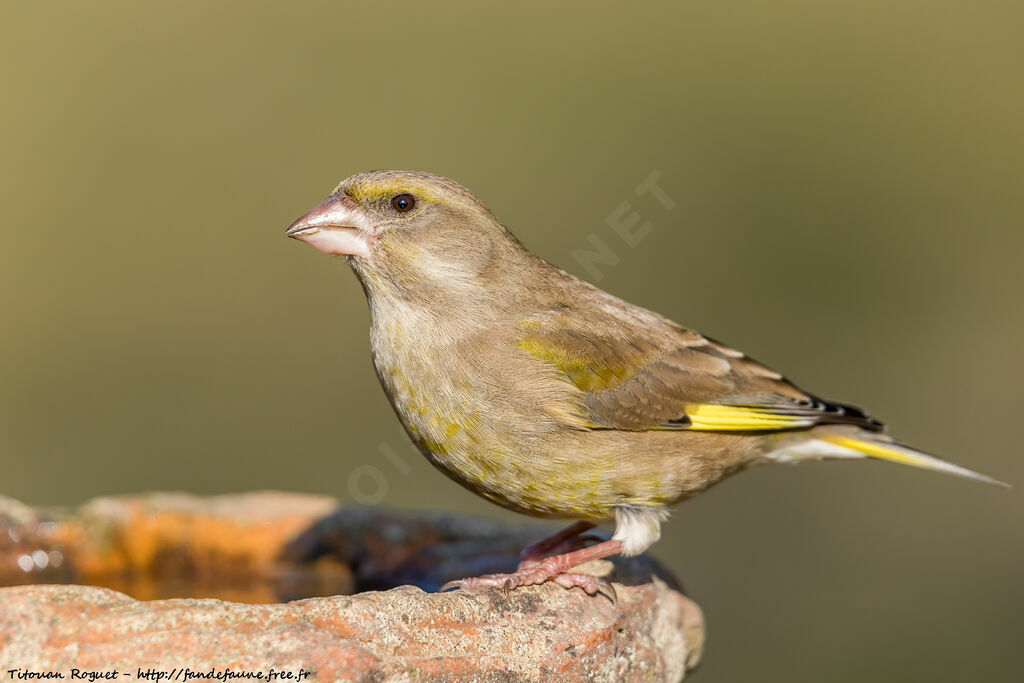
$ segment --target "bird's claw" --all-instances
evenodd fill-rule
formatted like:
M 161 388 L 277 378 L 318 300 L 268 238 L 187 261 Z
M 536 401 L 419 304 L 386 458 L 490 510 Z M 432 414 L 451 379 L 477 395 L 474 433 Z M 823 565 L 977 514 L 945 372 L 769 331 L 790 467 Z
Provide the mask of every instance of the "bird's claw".
M 464 589 L 482 587 L 493 587 L 501 585 L 495 582 L 507 576 L 502 574 L 491 574 L 478 577 L 472 577 L 464 579 L 452 580 L 447 582 L 437 590 L 443 592 L 453 589 Z
M 599 594 L 605 596 L 613 605 L 617 605 L 617 594 L 612 583 L 603 578 L 587 574 L 571 573 L 557 575 L 552 580 L 565 588 L 570 589 L 574 587 L 578 587 L 591 596 Z

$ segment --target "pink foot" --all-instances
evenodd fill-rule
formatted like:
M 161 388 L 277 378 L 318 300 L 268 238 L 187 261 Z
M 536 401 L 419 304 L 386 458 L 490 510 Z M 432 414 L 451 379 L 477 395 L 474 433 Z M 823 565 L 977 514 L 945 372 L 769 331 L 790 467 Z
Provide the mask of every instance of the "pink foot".
M 520 562 L 516 570 L 520 571 L 533 566 L 549 556 L 564 554 L 585 547 L 587 541 L 599 541 L 603 540 L 593 535 L 580 536 L 585 532 L 593 528 L 595 524 L 581 521 L 575 523 L 567 528 L 524 549 L 520 554 Z
M 622 541 L 609 540 L 571 552 L 546 558 L 510 574 L 496 574 L 451 581 L 442 586 L 440 592 L 453 588 L 467 589 L 472 588 L 501 588 L 506 594 L 520 586 L 537 585 L 552 581 L 568 589 L 579 587 L 589 595 L 604 594 L 614 603 L 617 598 L 615 591 L 611 584 L 605 579 L 585 574 L 571 573 L 568 570 L 587 561 L 613 555 L 621 551 Z

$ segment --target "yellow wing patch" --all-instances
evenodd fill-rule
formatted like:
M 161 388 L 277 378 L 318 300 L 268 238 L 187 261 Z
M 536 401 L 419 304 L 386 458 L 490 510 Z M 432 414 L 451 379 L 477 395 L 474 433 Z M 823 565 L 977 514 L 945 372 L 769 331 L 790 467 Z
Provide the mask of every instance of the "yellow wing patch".
M 626 366 L 613 366 L 595 359 L 589 359 L 558 345 L 548 343 L 542 338 L 529 336 L 519 340 L 519 346 L 532 355 L 550 363 L 568 376 L 571 382 L 584 391 L 601 391 L 615 387 L 633 374 Z
M 688 429 L 698 431 L 763 431 L 782 430 L 814 426 L 815 420 L 809 417 L 786 414 L 775 409 L 766 407 L 712 404 L 688 404 L 685 408 L 685 414 L 689 421 Z

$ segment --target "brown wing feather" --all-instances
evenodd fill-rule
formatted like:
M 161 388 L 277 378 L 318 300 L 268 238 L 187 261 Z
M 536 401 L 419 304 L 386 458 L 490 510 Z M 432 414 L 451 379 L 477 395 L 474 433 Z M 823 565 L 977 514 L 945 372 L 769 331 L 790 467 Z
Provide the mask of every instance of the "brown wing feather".
M 595 334 L 592 327 L 561 310 L 555 320 L 546 316 L 544 320 L 534 319 L 523 325 L 529 330 L 519 345 L 561 369 L 567 379 L 580 389 L 583 414 L 592 428 L 629 430 L 688 429 L 687 406 L 706 404 L 741 406 L 769 410 L 774 414 L 805 418 L 791 428 L 806 428 L 815 424 L 848 423 L 878 431 L 883 425 L 854 406 L 825 401 L 801 390 L 778 373 L 739 352 L 646 311 L 637 319 L 601 320 L 604 334 Z

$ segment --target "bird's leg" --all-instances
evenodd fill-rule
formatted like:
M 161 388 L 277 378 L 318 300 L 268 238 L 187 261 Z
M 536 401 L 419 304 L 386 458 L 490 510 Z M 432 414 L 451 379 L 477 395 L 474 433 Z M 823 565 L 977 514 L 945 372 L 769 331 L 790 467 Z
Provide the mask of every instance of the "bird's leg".
M 550 555 L 555 555 L 575 550 L 583 546 L 584 540 L 579 535 L 597 526 L 592 522 L 578 521 L 570 526 L 524 549 L 520 554 L 520 562 L 517 569 L 522 570 L 534 565 Z
M 623 542 L 618 540 L 609 540 L 570 552 L 545 558 L 533 565 L 510 574 L 494 574 L 447 582 L 440 590 L 444 591 L 451 588 L 502 588 L 506 593 L 518 587 L 541 584 L 552 580 L 565 588 L 579 587 L 590 595 L 601 593 L 607 595 L 613 602 L 617 599 L 614 589 L 607 580 L 587 574 L 570 573 L 569 570 L 590 560 L 602 558 L 622 552 Z

